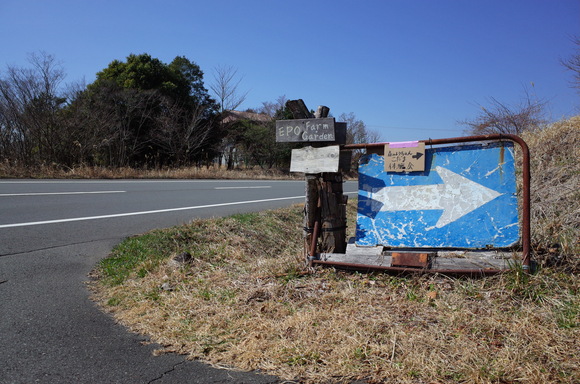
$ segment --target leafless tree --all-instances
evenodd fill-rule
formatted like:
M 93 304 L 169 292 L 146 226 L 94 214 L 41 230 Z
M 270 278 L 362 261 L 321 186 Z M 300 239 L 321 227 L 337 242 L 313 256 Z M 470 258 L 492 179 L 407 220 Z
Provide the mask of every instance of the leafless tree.
M 205 118 L 207 105 L 197 105 L 192 111 L 188 111 L 176 102 L 166 101 L 165 111 L 157 119 L 158 127 L 153 134 L 154 144 L 160 148 L 162 152 L 170 156 L 173 163 L 180 165 L 188 164 L 192 157 L 208 146 L 208 142 L 213 131 L 212 121 Z
M 10 151 L 14 159 L 18 159 L 25 164 L 30 165 L 35 162 L 49 162 L 56 161 L 59 151 L 60 137 L 62 133 L 59 129 L 58 113 L 66 99 L 59 95 L 61 84 L 65 76 L 61 67 L 51 55 L 42 52 L 38 54 L 30 54 L 29 59 L 32 68 L 23 68 L 8 66 L 6 72 L 0 79 L 0 110 L 2 114 L 0 125 L 0 141 L 4 151 Z
M 226 159 L 228 169 L 233 169 L 233 159 L 235 150 L 236 140 L 229 131 L 231 127 L 223 122 L 227 112 L 236 110 L 245 100 L 248 92 L 240 93 L 238 88 L 242 78 L 238 78 L 236 69 L 231 66 L 219 66 L 214 69 L 213 80 L 209 87 L 218 102 L 220 115 L 219 123 L 220 133 L 223 137 L 220 149 L 221 156 Z
M 376 132 L 368 129 L 363 121 L 356 118 L 355 114 L 353 112 L 347 113 L 349 114 L 343 113 L 338 118 L 339 121 L 347 123 L 347 144 L 362 143 L 371 143 L 379 141 L 380 135 Z
M 573 72 L 573 79 L 572 83 L 574 88 L 576 88 L 580 93 L 580 37 L 576 37 L 572 39 L 576 47 L 576 53 L 569 58 L 560 60 L 561 64 L 565 66 L 569 70 Z
M 233 66 L 219 66 L 214 69 L 213 82 L 210 86 L 210 89 L 213 93 L 220 107 L 220 113 L 235 110 L 245 101 L 248 92 L 240 93 L 238 88 L 242 78 L 238 78 L 237 71 Z
M 474 135 L 497 134 L 513 134 L 518 135 L 525 131 L 540 127 L 546 122 L 545 115 L 545 109 L 547 102 L 530 95 L 529 91 L 525 88 L 524 96 L 519 104 L 515 106 L 511 106 L 494 98 L 490 98 L 490 106 L 486 107 L 480 106 L 481 110 L 480 114 L 476 117 L 470 120 L 465 120 L 458 122 L 467 127 L 466 133 Z
M 369 130 L 366 125 L 362 120 L 357 119 L 354 113 L 351 112 L 347 114 L 343 113 L 339 116 L 339 121 L 348 123 L 347 124 L 346 144 L 365 143 L 379 142 L 380 136 L 376 131 Z M 356 169 L 359 160 L 363 153 L 363 150 L 354 150 L 352 156 L 352 161 L 353 169 Z
M 258 113 L 265 114 L 273 118 L 276 118 L 276 113 L 280 113 L 284 110 L 287 100 L 288 102 L 287 96 L 283 95 L 278 97 L 275 102 L 263 102 L 261 107 L 258 109 Z

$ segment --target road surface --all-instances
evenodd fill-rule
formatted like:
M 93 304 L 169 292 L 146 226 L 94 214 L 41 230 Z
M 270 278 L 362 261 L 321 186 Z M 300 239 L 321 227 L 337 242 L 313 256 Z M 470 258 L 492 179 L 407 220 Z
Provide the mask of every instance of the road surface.
M 1 180 L 0 185 L 0 383 L 276 383 L 278 379 L 271 376 L 212 368 L 199 362 L 188 361 L 182 356 L 170 354 L 154 357 L 151 352 L 157 347 L 148 343 L 145 337 L 128 332 L 109 316 L 100 312 L 90 300 L 85 284 L 88 274 L 98 261 L 107 255 L 114 245 L 126 237 L 153 229 L 186 223 L 194 218 L 202 218 L 269 209 L 304 201 L 304 181 L 237 181 L 145 180 L 123 181 Z M 345 191 L 356 191 L 356 184 L 345 184 Z

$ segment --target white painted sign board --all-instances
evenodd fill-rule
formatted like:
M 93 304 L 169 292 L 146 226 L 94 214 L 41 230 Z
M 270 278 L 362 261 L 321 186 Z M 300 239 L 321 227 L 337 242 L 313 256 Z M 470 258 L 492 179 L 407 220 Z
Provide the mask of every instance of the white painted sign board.
M 340 150 L 340 146 L 330 146 L 318 148 L 309 147 L 292 150 L 290 171 L 293 172 L 314 173 L 333 172 L 338 172 L 339 168 Z

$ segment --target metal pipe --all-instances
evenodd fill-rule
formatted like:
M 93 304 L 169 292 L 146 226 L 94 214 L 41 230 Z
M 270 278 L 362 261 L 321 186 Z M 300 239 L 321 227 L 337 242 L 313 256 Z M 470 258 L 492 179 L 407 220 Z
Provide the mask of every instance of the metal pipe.
M 308 257 L 308 263 L 309 267 L 311 267 L 315 257 L 316 257 L 316 251 L 318 238 L 320 230 L 320 221 L 317 219 L 314 224 L 311 242 L 310 249 L 310 253 Z
M 530 205 L 530 159 L 529 148 L 523 139 L 516 135 L 508 134 L 492 134 L 488 135 L 470 136 L 450 138 L 421 140 L 419 141 L 429 145 L 434 145 L 459 143 L 485 141 L 510 140 L 517 143 L 520 147 L 522 151 L 522 266 L 525 271 L 530 271 L 531 249 L 531 233 L 530 214 L 531 210 Z M 381 143 L 359 144 L 349 144 L 344 146 L 345 149 L 356 149 L 379 148 L 384 147 L 387 142 Z

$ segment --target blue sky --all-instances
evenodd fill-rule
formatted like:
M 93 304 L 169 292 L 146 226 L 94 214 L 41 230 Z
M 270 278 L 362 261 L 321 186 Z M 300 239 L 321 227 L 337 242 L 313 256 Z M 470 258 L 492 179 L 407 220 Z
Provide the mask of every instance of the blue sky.
M 172 0 L 50 0 L 0 0 L 0 67 L 3 71 L 7 65 L 27 66 L 27 54 L 42 51 L 54 55 L 64 68 L 69 82 L 94 80 L 95 74 L 115 59 L 124 60 L 129 54 L 147 53 L 168 63 L 176 56 L 185 56 L 201 67 L 208 83 L 216 66 L 234 66 L 243 77 L 240 88 L 249 94 L 241 109 L 258 107 L 283 95 L 290 99 L 302 98 L 311 110 L 322 104 L 329 106 L 333 115 L 352 112 L 385 141 L 400 141 L 461 136 L 464 130 L 458 121 L 476 117 L 480 105 L 487 106 L 491 97 L 510 105 L 519 104 L 525 88 L 549 102 L 549 119 L 580 114 L 580 95 L 570 85 L 573 75 L 560 64 L 559 59 L 570 57 L 577 49 L 571 39 L 580 35 L 580 0 L 376 0 L 368 1 L 206 0 L 202 1 Z

